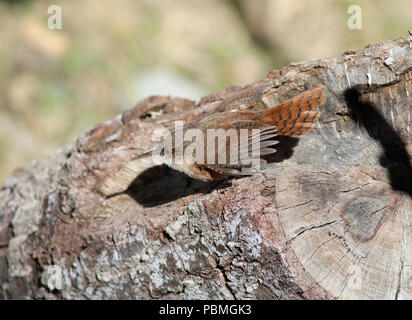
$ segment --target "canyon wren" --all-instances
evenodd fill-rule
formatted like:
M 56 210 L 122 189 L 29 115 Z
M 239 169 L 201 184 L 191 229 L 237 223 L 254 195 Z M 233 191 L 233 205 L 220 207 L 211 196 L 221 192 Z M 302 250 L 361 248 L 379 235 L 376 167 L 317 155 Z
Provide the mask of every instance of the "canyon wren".
M 228 97 L 224 100 L 211 112 L 200 118 L 182 125 L 180 135 L 195 137 L 195 141 L 178 139 L 179 134 L 178 130 L 173 131 L 161 141 L 150 151 L 136 157 L 127 163 L 113 175 L 106 178 L 98 189 L 105 197 L 125 191 L 138 175 L 149 168 L 165 164 L 196 179 L 204 181 L 214 181 L 226 179 L 234 176 L 251 175 L 263 169 L 267 163 L 262 157 L 277 151 L 275 145 L 279 142 L 271 138 L 278 136 L 300 136 L 313 129 L 321 113 L 317 108 L 326 103 L 325 92 L 325 87 L 321 86 L 304 92 L 278 105 L 270 107 L 263 101 L 261 95 L 251 90 L 245 93 Z M 216 144 L 215 138 L 219 141 L 219 134 L 223 136 L 222 140 Z M 216 135 L 210 139 L 211 132 Z

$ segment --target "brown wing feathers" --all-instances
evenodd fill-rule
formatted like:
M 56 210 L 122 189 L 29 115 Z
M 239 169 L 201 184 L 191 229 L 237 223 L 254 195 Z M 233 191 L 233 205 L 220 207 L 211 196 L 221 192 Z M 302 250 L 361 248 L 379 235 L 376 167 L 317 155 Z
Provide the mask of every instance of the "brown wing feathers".
M 279 135 L 294 136 L 299 136 L 314 128 L 316 122 L 320 116 L 320 111 L 314 109 L 325 103 L 325 87 L 319 87 L 302 93 L 290 100 L 264 111 L 262 115 L 252 120 L 238 120 L 232 123 L 232 127 L 239 129 L 249 129 L 250 131 L 246 141 L 241 140 L 234 147 L 240 150 L 246 147 L 249 155 L 254 150 L 252 142 L 256 138 L 260 140 L 259 149 L 260 156 L 276 152 L 274 145 L 279 142 L 275 140 L 270 140 L 271 138 Z M 240 164 L 234 164 L 229 162 L 225 164 L 220 164 L 206 165 L 206 167 L 223 174 L 238 175 L 252 174 L 254 168 L 247 168 Z M 227 144 L 223 150 L 218 150 L 218 153 L 222 152 L 227 153 L 232 149 Z M 252 129 L 261 129 L 257 134 L 252 134 Z M 261 167 L 267 162 L 261 158 Z M 254 118 L 250 114 L 249 118 Z
M 248 156 L 253 157 L 251 153 L 254 149 L 252 142 L 256 138 L 260 140 L 259 149 L 259 157 L 276 152 L 274 145 L 279 142 L 275 140 L 269 140 L 277 135 L 298 136 L 314 128 L 316 122 L 320 116 L 320 111 L 316 110 L 317 107 L 325 103 L 325 87 L 320 87 L 303 92 L 292 99 L 265 111 L 255 119 L 250 113 L 249 115 L 243 114 L 243 120 L 242 118 L 232 123 L 232 127 L 238 129 L 249 129 L 249 134 L 244 141 L 240 140 L 234 147 L 240 152 L 240 149 L 247 148 Z M 228 162 L 223 164 L 205 164 L 200 167 L 211 170 L 224 176 L 234 176 L 251 175 L 265 167 L 266 163 L 265 159 L 259 159 L 259 167 L 254 167 L 250 165 L 244 165 L 240 163 L 232 163 Z M 218 150 L 218 153 L 223 152 L 228 156 L 228 152 L 230 152 L 232 147 L 227 144 L 222 150 Z M 252 134 L 252 129 L 260 129 L 259 133 Z
M 269 109 L 264 112 L 260 120 L 261 123 L 271 126 L 276 126 L 278 135 L 294 136 L 301 135 L 314 128 L 316 122 L 320 116 L 320 111 L 314 110 L 319 106 L 324 104 L 326 100 L 325 95 L 325 87 L 321 87 L 303 92 L 292 99 Z

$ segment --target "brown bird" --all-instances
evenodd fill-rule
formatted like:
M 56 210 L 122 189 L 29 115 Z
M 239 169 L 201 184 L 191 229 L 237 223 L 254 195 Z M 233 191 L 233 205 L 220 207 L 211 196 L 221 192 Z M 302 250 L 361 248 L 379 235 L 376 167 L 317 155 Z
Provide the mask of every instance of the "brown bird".
M 124 191 L 140 173 L 151 167 L 164 164 L 182 172 L 193 178 L 205 181 L 213 181 L 226 179 L 232 176 L 251 175 L 263 169 L 267 163 L 262 156 L 276 152 L 275 146 L 278 141 L 270 139 L 277 136 L 299 136 L 314 128 L 316 122 L 320 116 L 320 111 L 316 108 L 326 103 L 324 86 L 306 91 L 279 105 L 269 107 L 262 101 L 262 97 L 254 91 L 247 91 L 226 99 L 211 113 L 201 118 L 188 123 L 172 132 L 161 141 L 153 150 L 138 156 L 127 164 L 113 176 L 105 180 L 98 190 L 106 196 Z

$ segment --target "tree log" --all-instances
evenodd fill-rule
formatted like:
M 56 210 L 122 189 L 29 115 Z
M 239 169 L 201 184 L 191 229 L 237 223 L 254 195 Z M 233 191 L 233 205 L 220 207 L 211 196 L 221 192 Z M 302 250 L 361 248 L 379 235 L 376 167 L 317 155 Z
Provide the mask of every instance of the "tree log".
M 81 136 L 74 145 L 63 148 L 44 160 L 17 171 L 7 179 L 0 191 L 0 297 L 4 299 L 295 299 L 412 299 L 412 170 L 410 156 L 412 150 L 411 119 L 412 97 L 412 39 L 406 37 L 369 46 L 362 50 L 344 52 L 341 57 L 292 64 L 279 71 L 271 71 L 265 79 L 244 87 L 233 87 L 205 97 L 198 103 L 186 99 L 156 96 L 147 98 L 115 119 L 98 125 Z M 162 165 L 142 172 L 124 192 L 107 197 L 98 192 L 99 185 L 137 155 L 150 149 L 152 134 L 157 127 L 172 127 L 174 120 L 190 121 L 202 117 L 210 106 L 235 93 L 259 91 L 267 105 L 276 105 L 308 89 L 325 85 L 327 101 L 316 129 L 299 139 L 279 137 L 280 150 L 271 157 L 268 168 L 254 176 L 213 183 L 200 182 Z

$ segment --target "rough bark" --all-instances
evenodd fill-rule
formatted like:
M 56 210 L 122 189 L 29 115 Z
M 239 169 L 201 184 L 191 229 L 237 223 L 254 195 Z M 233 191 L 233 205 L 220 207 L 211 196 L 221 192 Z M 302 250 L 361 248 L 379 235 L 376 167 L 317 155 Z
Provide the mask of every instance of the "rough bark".
M 271 71 L 266 78 L 244 88 L 232 87 L 204 98 L 198 103 L 184 99 L 158 96 L 148 98 L 115 119 L 98 125 L 80 137 L 74 145 L 60 150 L 48 158 L 16 172 L 6 180 L 0 192 L 0 297 L 7 299 L 23 298 L 72 299 L 327 299 L 412 299 L 412 194 L 411 143 L 412 43 L 408 37 L 369 46 L 361 51 L 343 53 L 341 57 L 293 64 L 279 71 Z M 202 183 L 163 166 L 151 169 L 136 179 L 126 192 L 106 198 L 97 192 L 98 185 L 136 155 L 150 149 L 152 133 L 157 126 L 169 126 L 177 119 L 189 120 L 202 116 L 203 106 L 218 102 L 233 92 L 253 88 L 262 92 L 267 103 L 275 105 L 307 89 L 322 85 L 327 86 L 327 101 L 317 128 L 298 140 L 293 138 L 281 140 L 283 147 L 272 159 L 268 169 L 254 176 L 217 183 Z

